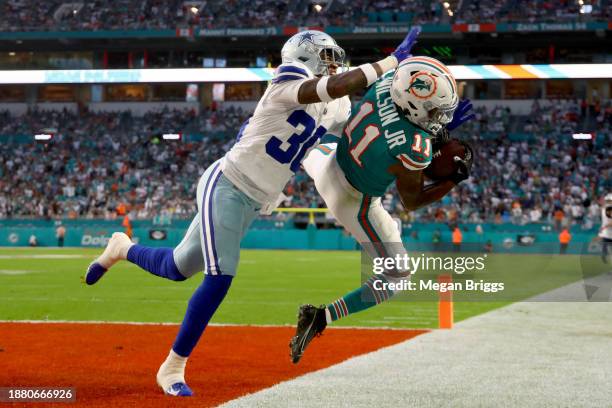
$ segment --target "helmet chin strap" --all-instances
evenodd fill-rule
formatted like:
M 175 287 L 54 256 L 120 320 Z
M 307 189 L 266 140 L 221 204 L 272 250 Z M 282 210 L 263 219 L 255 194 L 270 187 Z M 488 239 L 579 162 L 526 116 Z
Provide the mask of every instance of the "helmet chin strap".
M 444 127 L 446 125 L 442 122 L 440 121 L 432 120 L 435 119 L 431 116 L 435 116 L 437 115 L 432 115 L 432 112 L 436 109 L 428 111 L 428 115 L 427 124 L 430 125 L 425 127 L 425 130 L 429 133 L 433 134 L 434 136 L 440 132 Z
M 436 129 L 432 129 L 428 130 L 428 133 L 430 133 L 435 136 L 437 134 L 445 127 L 441 124 L 437 123 L 433 123 L 432 126 L 436 126 L 438 128 Z

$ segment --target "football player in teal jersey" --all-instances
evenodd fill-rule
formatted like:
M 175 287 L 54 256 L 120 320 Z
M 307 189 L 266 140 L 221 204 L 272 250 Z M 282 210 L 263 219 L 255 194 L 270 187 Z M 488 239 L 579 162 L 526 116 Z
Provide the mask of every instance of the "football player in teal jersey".
M 397 225 L 381 203 L 381 197 L 395 181 L 403 206 L 410 211 L 425 206 L 442 198 L 459 183 L 468 178 L 473 156 L 471 148 L 465 143 L 465 157 L 455 157 L 458 169 L 447 179 L 434 181 L 426 186 L 423 171 L 430 164 L 435 148 L 449 140 L 449 132 L 475 115 L 468 114 L 472 104 L 467 101 L 459 101 L 456 81 L 448 68 L 438 60 L 427 57 L 411 57 L 402 62 L 397 69 L 385 74 L 371 86 L 361 101 L 353 110 L 339 142 L 320 145 L 311 152 L 303 164 L 334 217 L 350 232 L 371 258 L 393 258 L 406 254 Z M 312 338 L 322 332 L 327 324 L 353 313 L 367 309 L 388 299 L 395 293 L 383 283 L 397 283 L 408 278 L 409 272 L 392 269 L 379 275 L 374 275 L 360 287 L 326 306 L 302 305 L 299 311 L 297 333 L 290 343 L 292 360 L 297 363 Z

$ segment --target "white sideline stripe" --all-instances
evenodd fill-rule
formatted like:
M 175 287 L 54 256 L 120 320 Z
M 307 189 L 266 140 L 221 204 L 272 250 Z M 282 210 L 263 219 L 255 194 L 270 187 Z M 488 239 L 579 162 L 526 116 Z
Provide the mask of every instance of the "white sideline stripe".
M 13 323 L 36 324 L 66 324 L 99 324 L 122 325 L 133 325 L 137 326 L 144 325 L 177 326 L 181 323 L 171 322 L 145 322 L 123 321 L 93 321 L 71 320 L 0 320 L 0 323 Z M 408 328 L 386 327 L 380 326 L 376 327 L 360 326 L 333 326 L 326 329 L 329 330 L 343 330 L 348 329 L 381 330 L 410 331 L 412 330 L 427 331 L 432 329 L 414 328 Z M 269 324 L 248 324 L 226 323 L 209 323 L 208 326 L 227 327 L 250 327 L 273 328 L 296 327 L 292 324 L 279 325 Z
M 284 406 L 288 395 L 295 399 L 295 405 L 313 407 L 344 406 L 348 407 L 397 406 L 474 407 L 519 406 L 523 407 L 566 406 L 600 407 L 609 405 L 612 395 L 608 379 L 612 377 L 612 350 L 609 346 L 612 330 L 610 326 L 611 304 L 604 302 L 519 302 L 460 321 L 453 330 L 436 330 L 388 347 L 355 357 L 330 367 L 315 371 L 224 403 L 221 408 L 244 408 L 256 406 Z M 569 300 L 584 291 L 583 282 L 577 282 L 549 292 Z M 585 282 L 598 282 L 597 278 Z M 386 380 L 381 381 L 381 372 Z

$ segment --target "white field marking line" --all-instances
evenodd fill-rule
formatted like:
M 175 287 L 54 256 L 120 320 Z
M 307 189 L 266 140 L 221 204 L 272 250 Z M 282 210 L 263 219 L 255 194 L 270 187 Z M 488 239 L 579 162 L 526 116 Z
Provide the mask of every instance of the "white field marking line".
M 60 298 L 48 297 L 36 297 L 14 296 L 12 297 L 2 297 L 2 300 L 7 301 L 38 302 L 60 302 L 64 301 L 69 302 L 86 302 L 105 303 L 109 302 L 128 303 L 163 304 L 185 304 L 186 300 L 147 299 L 143 299 L 127 297 L 108 297 L 100 298 L 94 297 L 90 298 L 84 297 L 64 297 Z M 295 305 L 295 303 L 287 301 L 250 301 L 228 300 L 224 303 L 240 304 L 277 305 Z M 22 289 L 28 285 L 21 285 Z
M 151 299 L 140 299 L 118 298 L 106 298 L 102 299 L 93 297 L 94 298 L 66 297 L 59 298 L 47 297 L 2 297 L 2 300 L 9 301 L 43 302 L 85 302 L 102 303 L 109 302 L 132 303 L 157 303 L 180 304 L 185 304 L 185 300 L 173 300 Z M 265 304 L 263 301 L 261 304 Z
M 20 282 L 11 282 L 11 289 L 17 288 L 19 289 L 42 288 L 48 289 L 57 288 L 64 288 L 67 286 L 64 284 L 33 284 L 25 283 L 18 281 Z M 23 299 L 18 297 L 16 297 L 11 298 L 14 300 Z M 4 299 L 8 300 L 8 298 L 3 297 L 0 299 Z M 1 272 L 0 275 L 2 275 Z
M 178 326 L 182 323 L 170 322 L 143 322 L 121 321 L 98 321 L 94 320 L 90 321 L 74 320 L 0 320 L 0 324 L 5 323 L 36 324 L 95 324 L 124 325 L 147 326 L 151 325 L 170 326 Z M 374 330 L 393 330 L 398 331 L 429 330 L 431 329 L 415 328 L 379 327 L 358 326 L 333 326 L 326 329 L 339 330 L 353 329 Z M 225 327 L 250 327 L 273 328 L 277 328 L 296 327 L 291 324 L 278 325 L 280 324 L 248 324 L 226 323 L 209 323 L 208 326 Z
M 73 259 L 90 258 L 92 255 L 86 255 L 80 254 L 76 255 L 66 254 L 43 254 L 39 255 L 0 255 L 0 259 Z
M 416 316 L 414 317 L 408 318 L 403 318 L 399 317 L 395 318 L 390 318 L 376 319 L 372 321 L 375 321 L 385 322 L 394 321 L 424 321 L 423 316 L 420 317 Z M 436 320 L 437 322 L 437 317 L 432 316 L 429 320 L 433 321 Z
M 383 324 L 388 324 L 389 322 L 390 321 L 376 320 L 364 320 L 363 322 L 367 323 L 378 324 L 376 325 Z M 405 330 L 419 330 L 432 331 L 437 329 L 429 327 L 431 328 L 424 327 L 426 328 L 410 328 Z M 386 328 L 390 328 L 387 326 L 378 326 L 376 327 Z M 438 323 L 433 321 L 430 323 Z M 401 330 L 403 328 L 397 328 Z
M 28 270 L 16 270 L 0 269 L 0 275 L 10 276 L 23 275 L 34 273 L 39 273 L 42 271 Z
M 323 293 L 321 292 L 330 293 L 334 293 L 338 291 L 331 289 L 318 289 L 314 288 L 310 289 L 299 289 L 287 287 L 277 287 L 275 288 L 235 288 L 232 292 L 267 292 L 271 291 L 274 292 L 286 292 L 290 290 L 297 291 L 300 293 Z
M 321 258 L 315 255 L 311 257 L 297 257 L 291 260 L 294 260 L 292 261 L 307 262 L 322 262 Z M 340 260 L 338 259 L 349 260 L 360 260 L 360 258 L 358 257 L 338 256 L 336 257 L 330 256 L 335 260 Z

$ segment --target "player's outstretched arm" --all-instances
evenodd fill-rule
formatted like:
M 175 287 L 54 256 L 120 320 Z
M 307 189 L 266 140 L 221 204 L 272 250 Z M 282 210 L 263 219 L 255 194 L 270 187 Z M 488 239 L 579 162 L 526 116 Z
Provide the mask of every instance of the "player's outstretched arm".
M 416 41 L 417 36 L 420 32 L 420 27 L 413 27 L 403 41 L 392 54 L 384 59 L 374 63 L 361 65 L 357 69 L 344 73 L 331 76 L 325 76 L 307 81 L 302 84 L 298 93 L 298 102 L 301 104 L 306 104 L 322 102 L 327 102 L 356 92 L 371 85 L 381 76 L 388 71 L 396 68 L 402 61 L 411 56 L 410 52 Z
M 392 174 L 397 175 L 396 183 L 402 204 L 407 211 L 413 211 L 437 201 L 443 198 L 456 184 L 450 180 L 443 180 L 424 186 L 424 177 L 422 171 L 408 170 L 401 164 L 395 164 L 389 169 Z

